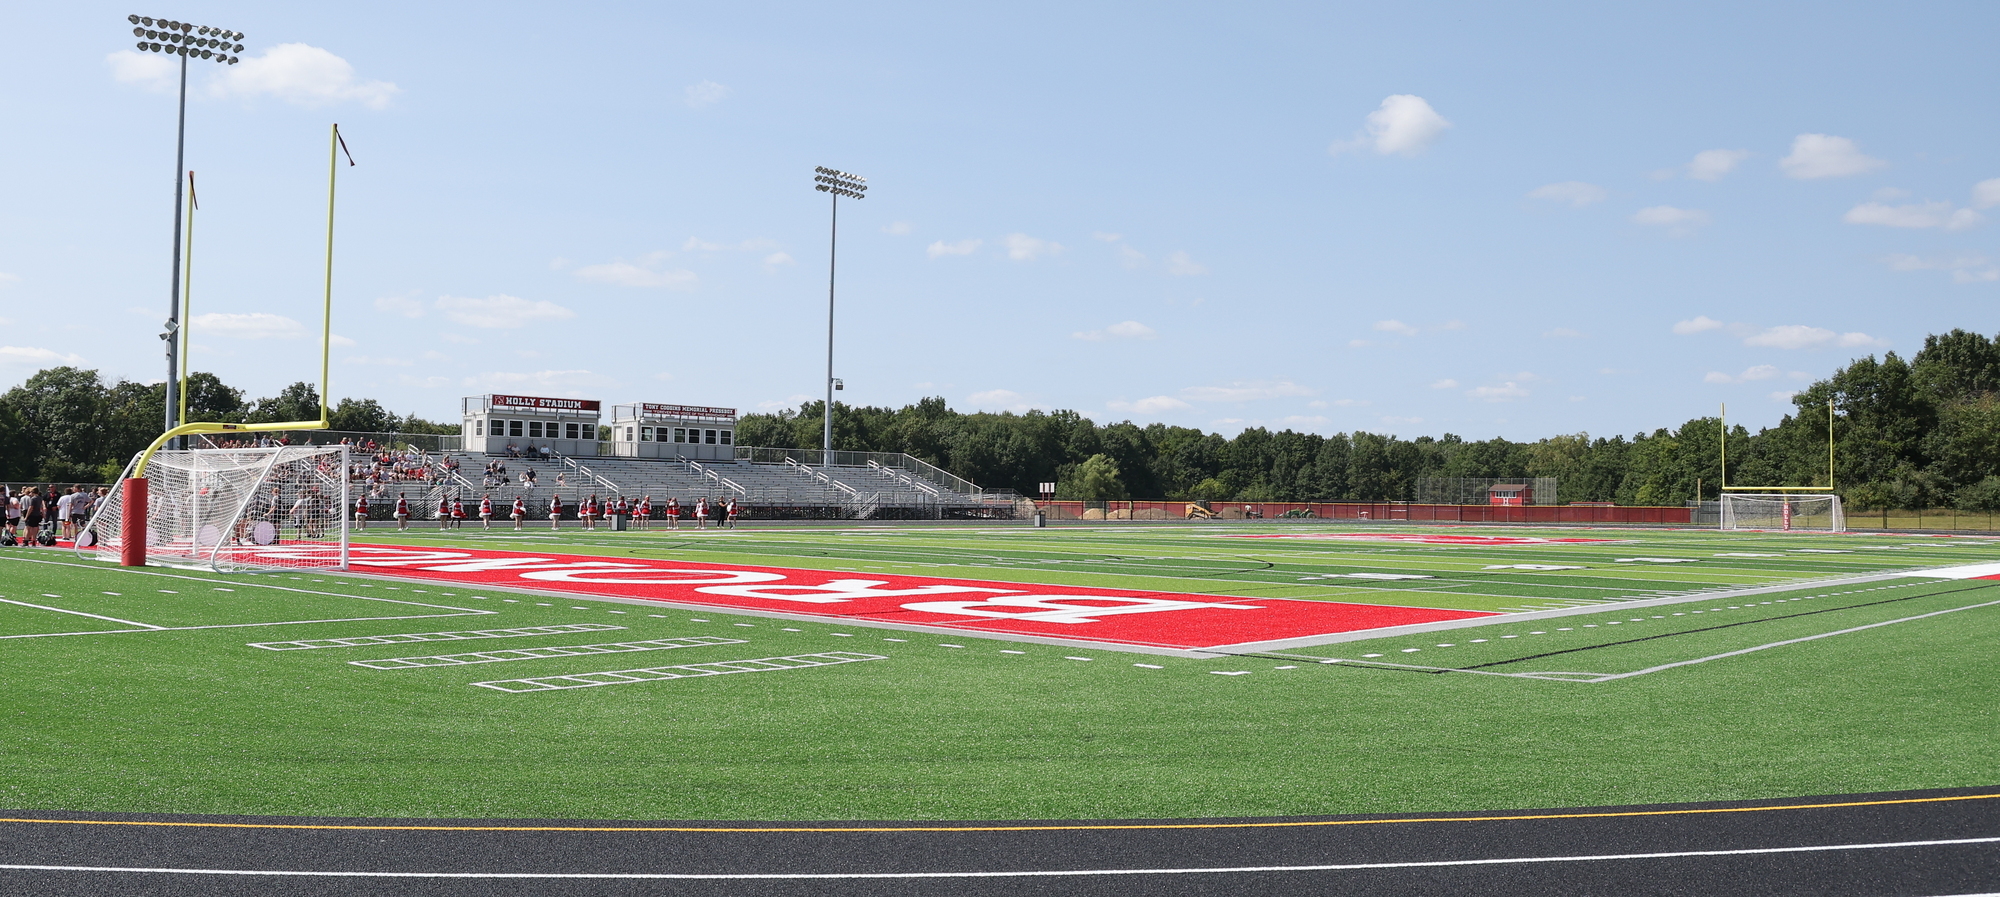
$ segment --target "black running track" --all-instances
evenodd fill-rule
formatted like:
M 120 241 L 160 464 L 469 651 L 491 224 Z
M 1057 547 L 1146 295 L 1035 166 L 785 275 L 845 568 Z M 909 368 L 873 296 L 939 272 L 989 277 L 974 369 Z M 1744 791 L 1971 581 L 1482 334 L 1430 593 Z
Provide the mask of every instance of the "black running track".
M 1767 801 L 1446 815 L 1055 823 L 684 823 L 386 820 L 0 813 L 0 895 L 743 895 L 1363 895 L 1374 897 L 1453 894 L 1636 895 L 1956 895 L 2000 893 L 2000 787 Z

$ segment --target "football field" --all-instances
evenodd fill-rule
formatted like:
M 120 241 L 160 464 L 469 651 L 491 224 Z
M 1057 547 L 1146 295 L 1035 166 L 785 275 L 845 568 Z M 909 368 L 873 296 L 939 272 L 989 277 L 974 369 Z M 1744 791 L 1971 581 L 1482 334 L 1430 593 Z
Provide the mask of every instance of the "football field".
M 0 805 L 23 810 L 423 817 L 772 820 L 1081 819 L 1425 812 L 1746 799 L 1994 784 L 2000 580 L 1999 540 L 1959 537 L 1460 527 L 1354 527 L 1272 523 L 1073 527 L 748 527 L 733 531 L 423 530 L 356 533 L 355 571 L 221 575 L 80 561 L 71 551 L 15 549 L 0 555 L 0 676 L 7 684 Z

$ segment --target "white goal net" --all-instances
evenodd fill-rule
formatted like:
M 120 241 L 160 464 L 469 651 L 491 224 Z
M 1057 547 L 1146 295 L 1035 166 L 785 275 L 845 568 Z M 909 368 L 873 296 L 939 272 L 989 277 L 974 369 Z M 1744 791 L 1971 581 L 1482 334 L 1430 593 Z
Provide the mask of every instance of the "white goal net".
M 170 566 L 194 566 L 224 571 L 269 568 L 346 569 L 348 552 L 350 506 L 347 446 L 337 445 L 242 449 L 204 449 L 156 452 L 147 464 L 148 499 L 145 511 L 146 553 L 148 560 Z M 83 556 L 115 561 L 120 558 L 123 520 L 128 512 L 121 489 L 115 489 L 78 537 L 77 548 Z
M 1829 494 L 1807 494 L 1799 495 L 1723 493 L 1720 502 L 1720 529 L 1725 531 L 1740 530 L 1821 532 L 1846 532 L 1845 521 L 1840 496 Z

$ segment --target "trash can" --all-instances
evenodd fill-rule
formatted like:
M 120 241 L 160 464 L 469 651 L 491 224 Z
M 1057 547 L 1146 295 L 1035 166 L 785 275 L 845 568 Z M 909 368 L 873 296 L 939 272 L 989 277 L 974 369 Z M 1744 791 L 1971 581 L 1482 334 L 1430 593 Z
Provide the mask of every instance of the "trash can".
M 630 515 L 614 513 L 610 517 L 612 530 L 619 532 L 627 531 Z
M 1046 512 L 1041 510 L 1037 510 L 1034 516 L 1034 527 L 1046 527 L 1047 523 Z

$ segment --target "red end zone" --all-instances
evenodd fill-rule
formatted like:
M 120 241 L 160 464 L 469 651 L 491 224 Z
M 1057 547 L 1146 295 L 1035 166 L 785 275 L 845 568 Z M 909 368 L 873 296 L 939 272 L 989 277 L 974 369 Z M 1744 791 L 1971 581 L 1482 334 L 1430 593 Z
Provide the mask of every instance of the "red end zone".
M 784 568 L 468 549 L 436 549 L 356 544 L 351 547 L 353 570 L 472 586 L 508 586 L 542 591 L 819 617 L 829 620 L 917 625 L 955 631 L 1042 636 L 1097 643 L 1192 649 L 1315 636 L 1394 626 L 1497 615 L 1483 612 L 1282 599 L 1249 598 Z M 284 555 L 286 548 L 262 550 Z M 304 548 L 317 557 L 322 549 Z

